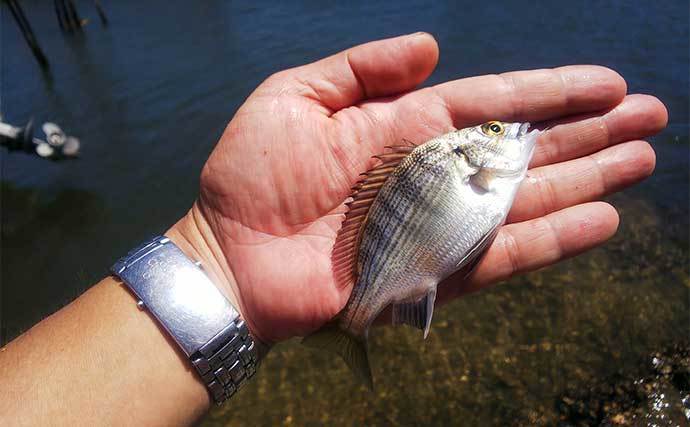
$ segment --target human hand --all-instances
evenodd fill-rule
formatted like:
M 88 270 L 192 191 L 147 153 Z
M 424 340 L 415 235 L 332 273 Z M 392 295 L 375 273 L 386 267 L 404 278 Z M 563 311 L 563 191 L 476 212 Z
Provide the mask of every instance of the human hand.
M 168 234 L 199 255 L 212 277 L 223 286 L 240 309 L 254 335 L 267 344 L 311 332 L 335 316 L 345 305 L 352 289 L 337 287 L 332 273 L 330 253 L 345 210 L 343 204 L 359 175 L 373 165 L 372 157 L 405 138 L 418 144 L 449 131 L 489 120 L 547 122 L 552 126 L 539 140 L 527 177 L 519 191 L 507 222 L 469 281 L 453 276 L 439 287 L 439 299 L 447 299 L 510 277 L 514 274 L 540 268 L 599 245 L 614 234 L 618 224 L 617 212 L 608 203 L 591 202 L 642 180 L 654 171 L 655 155 L 650 145 L 637 139 L 659 132 L 667 122 L 666 108 L 653 96 L 626 94 L 626 83 L 617 73 L 599 66 L 571 66 L 548 70 L 524 71 L 462 79 L 415 90 L 432 72 L 438 60 L 438 45 L 429 34 L 420 33 L 358 46 L 312 64 L 276 73 L 259 86 L 234 116 L 202 171 L 200 197 L 192 209 Z

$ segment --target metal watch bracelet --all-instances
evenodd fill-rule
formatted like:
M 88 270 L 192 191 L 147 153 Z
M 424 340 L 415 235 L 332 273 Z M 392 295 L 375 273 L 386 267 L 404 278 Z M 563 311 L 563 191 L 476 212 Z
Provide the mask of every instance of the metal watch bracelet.
M 229 398 L 254 375 L 258 362 L 256 345 L 239 313 L 217 288 L 203 271 L 201 265 L 191 260 L 167 237 L 159 236 L 132 250 L 110 268 L 110 272 L 124 282 L 138 299 L 137 305 L 142 309 L 148 309 L 177 343 L 200 375 L 214 401 L 219 405 Z

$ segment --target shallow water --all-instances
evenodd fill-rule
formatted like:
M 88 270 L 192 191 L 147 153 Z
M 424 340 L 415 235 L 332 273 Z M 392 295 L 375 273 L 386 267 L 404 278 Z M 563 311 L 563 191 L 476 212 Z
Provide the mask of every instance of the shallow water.
M 20 125 L 33 116 L 39 121 L 54 120 L 83 141 L 83 156 L 77 161 L 58 163 L 2 151 L 2 244 L 0 304 L 0 342 L 7 341 L 73 298 L 104 274 L 111 262 L 143 238 L 162 231 L 183 214 L 195 198 L 199 170 L 233 112 L 258 83 L 273 72 L 320 58 L 356 43 L 421 30 L 435 34 L 441 47 L 441 62 L 430 83 L 476 74 L 577 63 L 598 63 L 617 69 L 627 80 L 631 91 L 658 95 L 670 109 L 670 128 L 652 141 L 659 159 L 656 173 L 646 183 L 609 199 L 622 212 L 619 234 L 605 246 L 561 265 L 518 278 L 438 309 L 426 343 L 416 331 L 384 327 L 372 332 L 371 348 L 376 390 L 372 395 L 353 381 L 342 362 L 289 342 L 273 350 L 255 381 L 242 391 L 243 409 L 228 405 L 210 414 L 205 425 L 414 425 L 447 424 L 481 425 L 578 423 L 567 404 L 580 392 L 646 375 L 648 355 L 688 341 L 690 314 L 688 187 L 688 10 L 686 2 L 655 2 L 644 8 L 632 2 L 558 4 L 534 1 L 529 9 L 518 2 L 438 2 L 423 7 L 407 1 L 343 5 L 314 2 L 252 6 L 220 1 L 104 2 L 111 25 L 102 29 L 91 2 L 77 1 L 81 14 L 91 20 L 82 35 L 64 35 L 59 32 L 51 2 L 23 0 L 22 5 L 51 64 L 50 76 L 40 72 L 4 4 L 1 8 L 0 110 L 6 120 Z

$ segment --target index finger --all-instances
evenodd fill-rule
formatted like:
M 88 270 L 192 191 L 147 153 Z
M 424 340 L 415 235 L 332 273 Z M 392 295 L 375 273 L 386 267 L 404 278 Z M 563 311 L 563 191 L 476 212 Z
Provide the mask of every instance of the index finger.
M 444 101 L 456 127 L 462 127 L 494 119 L 509 121 L 529 121 L 534 122 L 561 116 L 601 110 L 618 104 L 624 97 L 627 89 L 625 81 L 618 73 L 605 67 L 590 65 L 577 65 L 556 68 L 514 72 L 463 79 L 437 85 L 433 89 Z
M 549 69 L 542 69 L 466 78 L 444 83 L 407 94 L 395 100 L 395 116 L 399 117 L 398 123 L 417 123 L 421 117 L 429 122 L 414 125 L 414 129 L 406 129 L 403 137 L 411 139 L 410 131 L 418 134 L 416 139 L 433 137 L 437 134 L 491 120 L 534 122 L 577 114 L 599 111 L 615 106 L 624 98 L 627 88 L 625 81 L 618 73 L 605 67 L 592 65 L 576 65 Z

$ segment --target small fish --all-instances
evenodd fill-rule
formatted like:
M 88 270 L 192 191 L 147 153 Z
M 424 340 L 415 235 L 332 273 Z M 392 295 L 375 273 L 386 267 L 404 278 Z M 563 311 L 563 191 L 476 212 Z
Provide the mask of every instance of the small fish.
M 493 240 L 505 220 L 519 186 L 524 177 L 540 130 L 529 131 L 530 123 L 511 123 L 491 121 L 481 125 L 447 133 L 418 146 L 411 143 L 387 148 L 387 153 L 376 157 L 381 162 L 365 174 L 353 190 L 347 214 L 337 237 L 332 254 L 333 271 L 339 286 L 353 286 L 348 303 L 335 320 L 303 340 L 306 345 L 332 350 L 341 356 L 354 372 L 372 389 L 373 385 L 366 344 L 369 326 L 385 308 L 392 304 L 393 324 L 407 324 L 423 330 L 425 339 L 430 327 L 438 283 L 461 268 L 469 274 Z

